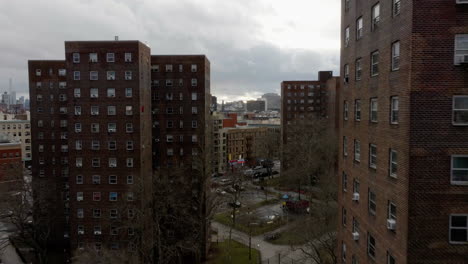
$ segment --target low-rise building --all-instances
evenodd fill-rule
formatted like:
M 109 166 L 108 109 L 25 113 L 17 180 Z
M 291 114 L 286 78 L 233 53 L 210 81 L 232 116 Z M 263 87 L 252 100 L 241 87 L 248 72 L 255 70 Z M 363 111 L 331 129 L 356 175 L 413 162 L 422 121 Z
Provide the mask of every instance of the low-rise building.
M 28 164 L 31 160 L 32 155 L 31 146 L 31 137 L 30 120 L 9 120 L 7 121 L 0 121 L 0 133 L 4 134 L 8 139 L 21 144 L 22 161 Z

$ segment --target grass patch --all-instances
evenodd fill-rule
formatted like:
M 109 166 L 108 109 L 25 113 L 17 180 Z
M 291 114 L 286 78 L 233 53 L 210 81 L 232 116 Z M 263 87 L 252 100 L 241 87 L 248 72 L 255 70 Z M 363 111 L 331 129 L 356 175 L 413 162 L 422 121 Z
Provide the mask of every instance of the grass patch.
M 211 252 L 208 258 L 208 260 L 204 263 L 209 264 L 222 264 L 229 263 L 236 264 L 253 263 L 257 263 L 260 258 L 260 253 L 253 247 L 251 251 L 252 253 L 251 260 L 249 260 L 249 251 L 248 247 L 236 241 L 231 240 L 231 249 L 229 253 L 229 240 L 224 241 L 219 243 L 212 243 L 211 248 Z M 228 258 L 230 254 L 231 258 Z

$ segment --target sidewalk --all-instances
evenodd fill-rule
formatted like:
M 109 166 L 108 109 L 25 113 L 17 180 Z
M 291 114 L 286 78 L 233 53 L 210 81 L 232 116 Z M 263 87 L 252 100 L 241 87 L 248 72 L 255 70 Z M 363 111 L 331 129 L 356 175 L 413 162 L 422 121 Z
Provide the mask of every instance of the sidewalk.
M 7 228 L 7 227 L 4 223 L 0 222 L 0 240 L 2 244 L 2 246 L 0 250 L 0 258 L 1 262 L 0 263 L 9 264 L 23 264 L 14 247 L 9 243 L 8 238 L 9 233 L 5 232 Z M 5 247 L 3 247 L 3 242 L 5 242 Z

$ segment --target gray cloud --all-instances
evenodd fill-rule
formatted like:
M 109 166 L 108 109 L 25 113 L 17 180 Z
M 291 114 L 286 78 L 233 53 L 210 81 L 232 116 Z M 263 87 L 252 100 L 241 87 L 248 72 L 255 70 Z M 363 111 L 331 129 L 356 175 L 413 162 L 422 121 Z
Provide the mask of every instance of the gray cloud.
M 93 40 L 112 39 L 114 35 L 119 35 L 121 39 L 138 39 L 150 45 L 154 54 L 206 54 L 211 62 L 212 68 L 212 93 L 220 97 L 255 97 L 267 92 L 279 92 L 280 81 L 288 79 L 308 79 L 315 78 L 318 70 L 338 70 L 339 60 L 338 50 L 314 50 L 291 48 L 283 48 L 264 37 L 262 29 L 269 26 L 259 22 L 258 18 L 264 15 L 276 15 L 271 5 L 261 1 L 247 0 L 225 1 L 211 0 L 60 0 L 17 0 L 13 1 L 0 1 L 0 30 L 2 37 L 0 44 L 0 93 L 8 88 L 8 78 L 13 78 L 16 91 L 21 94 L 26 94 L 28 90 L 27 75 L 27 59 L 64 59 L 64 40 Z M 280 28 L 273 27 L 273 31 L 295 30 L 297 24 L 292 20 Z M 323 30 L 325 37 L 339 40 L 338 29 Z

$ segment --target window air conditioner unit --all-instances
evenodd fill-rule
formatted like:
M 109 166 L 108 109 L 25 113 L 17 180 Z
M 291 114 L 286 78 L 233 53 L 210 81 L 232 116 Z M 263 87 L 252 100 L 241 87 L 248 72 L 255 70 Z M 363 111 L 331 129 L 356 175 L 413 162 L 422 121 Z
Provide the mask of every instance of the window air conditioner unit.
M 357 232 L 352 232 L 352 237 L 354 241 L 360 240 L 359 239 L 359 233 Z
M 395 230 L 396 228 L 396 220 L 392 219 L 387 219 L 387 229 L 390 230 Z
M 94 235 L 101 235 L 101 231 L 94 231 Z
M 91 94 L 91 98 L 97 98 L 99 96 L 96 94 Z
M 353 193 L 353 197 L 352 200 L 355 201 L 359 201 L 360 196 L 359 193 Z
M 84 231 L 80 230 L 78 232 L 79 235 L 84 235 Z

